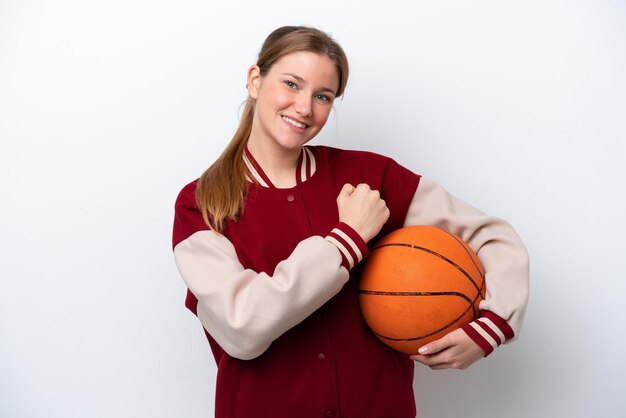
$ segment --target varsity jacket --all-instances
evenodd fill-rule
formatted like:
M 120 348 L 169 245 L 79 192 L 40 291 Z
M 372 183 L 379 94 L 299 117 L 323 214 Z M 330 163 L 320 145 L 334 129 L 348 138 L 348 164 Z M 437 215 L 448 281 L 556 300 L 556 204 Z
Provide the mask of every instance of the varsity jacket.
M 485 268 L 486 296 L 480 305 L 481 317 L 463 328 L 488 356 L 499 344 L 515 339 L 521 326 L 528 294 L 528 259 L 526 250 L 512 227 L 503 220 L 486 215 L 453 197 L 437 184 L 417 175 L 388 158 L 369 152 L 349 151 L 320 146 L 305 146 L 299 156 L 296 187 L 285 189 L 275 188 L 249 151 L 244 157 L 250 182 L 243 212 L 236 222 L 228 221 L 222 234 L 209 230 L 203 220 L 195 199 L 196 180 L 182 189 L 176 201 L 173 242 L 176 264 L 188 288 L 186 306 L 200 319 L 217 365 L 215 417 L 389 417 L 393 418 L 414 417 L 416 412 L 413 390 L 413 363 L 407 355 L 395 351 L 381 343 L 368 329 L 361 316 L 357 292 L 358 265 L 378 238 L 403 226 L 423 224 L 438 226 L 458 235 L 476 251 Z M 363 182 L 380 192 L 390 211 L 390 216 L 377 238 L 367 243 L 349 226 L 339 222 L 336 199 L 345 182 L 355 186 Z

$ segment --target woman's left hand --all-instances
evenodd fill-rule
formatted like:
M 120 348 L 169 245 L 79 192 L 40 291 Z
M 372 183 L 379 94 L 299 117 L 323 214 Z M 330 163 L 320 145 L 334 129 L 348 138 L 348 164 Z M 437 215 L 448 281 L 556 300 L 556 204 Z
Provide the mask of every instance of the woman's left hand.
M 466 369 L 475 362 L 484 357 L 485 352 L 460 328 L 447 334 L 443 337 L 424 346 L 419 349 L 420 354 L 412 355 L 410 358 L 423 364 L 435 370 L 451 368 L 460 369 Z

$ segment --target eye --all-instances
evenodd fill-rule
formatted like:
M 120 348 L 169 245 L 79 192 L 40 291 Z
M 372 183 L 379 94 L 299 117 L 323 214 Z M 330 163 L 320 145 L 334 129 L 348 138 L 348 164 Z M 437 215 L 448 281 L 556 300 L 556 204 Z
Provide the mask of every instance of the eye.
M 327 95 L 322 94 L 318 94 L 314 97 L 318 100 L 324 102 L 331 102 L 332 100 L 332 98 Z
M 291 89 L 297 89 L 297 85 L 293 82 L 289 80 L 284 81 L 284 83 Z

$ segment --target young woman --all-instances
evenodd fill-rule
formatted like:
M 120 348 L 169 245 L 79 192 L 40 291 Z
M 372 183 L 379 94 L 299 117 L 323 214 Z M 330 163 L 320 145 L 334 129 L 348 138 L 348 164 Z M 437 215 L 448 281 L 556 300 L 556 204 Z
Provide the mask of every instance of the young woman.
M 415 417 L 416 411 L 412 385 L 414 360 L 434 368 L 466 368 L 502 343 L 513 340 L 521 328 L 528 292 L 528 259 L 525 249 L 510 224 L 486 215 L 449 195 L 439 185 L 414 173 L 386 157 L 367 152 L 342 150 L 321 146 L 304 146 L 323 128 L 335 99 L 342 95 L 348 78 L 348 63 L 342 48 L 324 32 L 309 27 L 281 27 L 270 34 L 263 45 L 257 62 L 247 72 L 248 98 L 238 131 L 220 158 L 197 180 L 184 187 L 176 202 L 173 243 L 177 266 L 189 290 L 185 305 L 200 319 L 217 363 L 216 417 Z M 400 227 L 419 224 L 438 225 L 462 237 L 478 254 L 486 270 L 487 294 L 478 320 L 427 345 L 410 357 L 386 347 L 370 332 L 361 317 L 354 268 L 368 253 L 368 243 Z

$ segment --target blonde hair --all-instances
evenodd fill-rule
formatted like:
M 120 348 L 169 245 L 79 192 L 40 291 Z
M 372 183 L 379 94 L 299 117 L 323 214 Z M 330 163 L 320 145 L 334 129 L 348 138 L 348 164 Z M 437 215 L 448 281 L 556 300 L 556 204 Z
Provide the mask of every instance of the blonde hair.
M 248 96 L 239 125 L 232 139 L 219 158 L 203 173 L 198 182 L 196 190 L 196 199 L 204 220 L 211 229 L 221 233 L 228 219 L 236 220 L 243 210 L 244 203 L 248 190 L 248 184 L 246 178 L 247 170 L 242 157 L 252 128 L 255 100 Z M 257 62 L 261 76 L 266 75 L 276 61 L 288 54 L 302 51 L 313 52 L 326 55 L 335 63 L 339 79 L 339 86 L 335 97 L 340 97 L 346 88 L 349 70 L 347 58 L 341 46 L 326 33 L 315 28 L 300 26 L 283 26 L 273 31 L 265 40 L 259 53 Z

